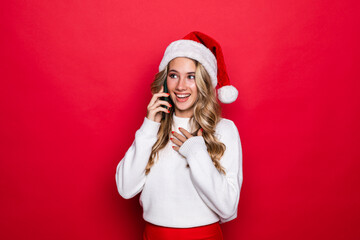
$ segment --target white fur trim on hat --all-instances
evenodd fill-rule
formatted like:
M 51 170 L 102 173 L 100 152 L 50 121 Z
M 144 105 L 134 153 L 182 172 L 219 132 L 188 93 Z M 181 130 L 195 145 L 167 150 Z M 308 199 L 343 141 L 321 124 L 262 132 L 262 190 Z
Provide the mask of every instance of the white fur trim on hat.
M 168 63 L 173 59 L 177 57 L 187 57 L 199 61 L 204 67 L 210 76 L 212 83 L 213 87 L 215 88 L 217 84 L 217 61 L 215 57 L 211 51 L 207 47 L 202 44 L 192 40 L 186 40 L 178 40 L 171 43 L 166 49 L 162 60 L 159 66 L 159 71 L 164 70 Z
M 218 89 L 218 97 L 221 102 L 224 103 L 228 104 L 233 102 L 237 99 L 238 93 L 237 89 L 234 87 L 230 85 L 226 85 L 228 86 L 224 86 Z

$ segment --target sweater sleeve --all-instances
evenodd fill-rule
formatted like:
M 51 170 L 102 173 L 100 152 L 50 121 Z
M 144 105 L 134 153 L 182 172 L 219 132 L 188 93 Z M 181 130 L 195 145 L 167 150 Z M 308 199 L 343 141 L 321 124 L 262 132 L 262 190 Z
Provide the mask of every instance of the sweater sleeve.
M 198 193 L 207 206 L 215 212 L 220 218 L 220 224 L 231 220 L 237 217 L 237 210 L 243 178 L 242 173 L 242 150 L 240 138 L 238 131 L 235 125 L 231 120 L 224 119 L 217 125 L 217 136 L 220 141 L 225 144 L 226 149 L 220 161 L 221 166 L 225 169 L 226 175 L 220 173 L 214 165 L 211 158 L 208 153 L 204 139 L 200 136 L 191 137 L 180 147 L 179 152 L 186 158 L 190 168 L 191 179 Z
M 135 139 L 123 158 L 118 164 L 117 167 L 115 177 L 116 182 L 118 191 L 121 196 L 126 199 L 132 198 L 142 190 L 146 179 L 145 168 L 148 162 L 151 153 L 152 147 L 155 143 L 157 139 L 157 133 L 160 127 L 160 123 L 155 122 L 145 117 L 144 121 L 142 125 L 135 135 Z

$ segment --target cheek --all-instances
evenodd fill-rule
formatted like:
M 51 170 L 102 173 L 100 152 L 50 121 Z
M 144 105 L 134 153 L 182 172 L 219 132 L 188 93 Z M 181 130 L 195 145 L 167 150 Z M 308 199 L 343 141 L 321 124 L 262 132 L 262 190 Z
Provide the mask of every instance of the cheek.
M 167 86 L 169 90 L 171 90 L 175 88 L 176 86 L 176 81 L 174 79 L 168 78 L 167 79 Z
M 189 87 L 191 90 L 193 95 L 197 96 L 198 91 L 197 88 L 196 83 L 194 82 L 190 84 Z

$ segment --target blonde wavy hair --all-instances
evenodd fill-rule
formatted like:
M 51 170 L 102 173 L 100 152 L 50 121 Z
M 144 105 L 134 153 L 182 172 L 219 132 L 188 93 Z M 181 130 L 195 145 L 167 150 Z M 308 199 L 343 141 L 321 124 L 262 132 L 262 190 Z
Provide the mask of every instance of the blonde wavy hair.
M 226 174 L 225 169 L 220 165 L 220 160 L 225 151 L 226 146 L 215 137 L 215 128 L 221 117 L 221 109 L 216 97 L 214 88 L 213 88 L 210 77 L 202 64 L 197 61 L 192 59 L 195 63 L 196 67 L 195 76 L 195 80 L 198 91 L 198 98 L 195 104 L 194 113 L 190 120 L 196 130 L 191 134 L 196 136 L 199 129 L 203 129 L 202 135 L 205 141 L 207 148 L 207 150 L 212 160 L 214 165 L 220 173 Z M 165 147 L 169 140 L 172 129 L 174 107 L 171 107 L 169 114 L 165 114 L 165 118 L 161 120 L 160 128 L 157 135 L 158 139 L 152 148 L 152 151 L 145 169 L 146 176 L 155 162 L 155 158 L 158 158 L 158 152 Z M 159 92 L 167 77 L 170 62 L 164 70 L 157 73 L 154 80 L 151 85 L 151 89 L 152 93 Z M 174 106 L 174 105 L 170 97 L 170 103 Z

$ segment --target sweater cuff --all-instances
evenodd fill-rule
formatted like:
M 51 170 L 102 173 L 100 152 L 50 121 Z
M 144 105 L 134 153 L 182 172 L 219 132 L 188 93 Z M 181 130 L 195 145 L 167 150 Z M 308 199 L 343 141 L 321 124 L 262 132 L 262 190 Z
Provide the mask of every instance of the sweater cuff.
M 142 126 L 140 127 L 139 132 L 140 132 L 147 135 L 152 136 L 157 136 L 158 131 L 160 127 L 161 123 L 156 122 L 151 120 L 146 117 L 145 116 Z
M 188 154 L 194 153 L 201 149 L 207 151 L 207 148 L 204 140 L 202 136 L 196 136 L 188 139 L 183 143 L 179 150 L 180 154 L 184 156 L 184 157 L 188 157 L 190 155 Z

